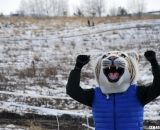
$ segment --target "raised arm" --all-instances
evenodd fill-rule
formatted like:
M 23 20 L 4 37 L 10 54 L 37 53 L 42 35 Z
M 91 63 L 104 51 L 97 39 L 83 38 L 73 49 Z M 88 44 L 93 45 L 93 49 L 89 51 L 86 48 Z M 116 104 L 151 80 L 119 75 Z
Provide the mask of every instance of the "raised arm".
M 74 70 L 72 70 L 69 76 L 68 82 L 66 87 L 66 91 L 68 95 L 77 101 L 85 105 L 92 107 L 92 102 L 94 93 L 94 89 L 82 89 L 80 86 L 80 76 L 82 67 L 88 63 L 90 59 L 90 57 L 86 55 L 80 55 L 77 57 L 76 64 Z
M 153 76 L 153 83 L 151 85 L 147 86 L 140 86 L 138 89 L 138 97 L 142 105 L 145 105 L 153 100 L 159 96 L 160 96 L 160 67 L 156 58 L 156 55 L 154 51 L 146 51 L 148 52 L 144 52 L 146 53 L 144 54 L 147 60 L 151 63 Z

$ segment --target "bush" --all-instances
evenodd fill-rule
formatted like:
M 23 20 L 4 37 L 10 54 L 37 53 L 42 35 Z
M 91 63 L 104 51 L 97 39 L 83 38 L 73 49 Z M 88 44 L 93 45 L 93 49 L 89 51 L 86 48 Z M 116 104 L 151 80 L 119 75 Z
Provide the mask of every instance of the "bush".
M 35 68 L 26 68 L 26 69 L 19 71 L 18 76 L 20 79 L 28 77 L 33 78 L 31 77 L 35 77 L 36 71 L 35 73 Z
M 57 69 L 59 68 L 53 66 L 53 67 L 46 68 L 45 71 L 45 72 L 44 76 L 47 77 L 54 76 L 55 77 L 58 73 Z
M 29 130 L 42 130 L 42 128 L 40 126 L 33 122 L 31 122 Z
M 7 82 L 9 80 L 2 74 L 0 74 L 0 81 L 3 82 Z

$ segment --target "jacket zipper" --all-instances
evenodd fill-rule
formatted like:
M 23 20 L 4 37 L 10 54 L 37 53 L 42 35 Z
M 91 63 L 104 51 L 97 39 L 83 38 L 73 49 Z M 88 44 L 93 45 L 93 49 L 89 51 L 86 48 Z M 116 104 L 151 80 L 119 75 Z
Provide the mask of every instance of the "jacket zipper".
M 115 94 L 113 95 L 114 99 L 113 105 L 115 105 L 113 107 L 114 111 L 113 112 L 114 124 L 114 130 L 117 130 L 116 125 L 116 105 L 115 98 Z

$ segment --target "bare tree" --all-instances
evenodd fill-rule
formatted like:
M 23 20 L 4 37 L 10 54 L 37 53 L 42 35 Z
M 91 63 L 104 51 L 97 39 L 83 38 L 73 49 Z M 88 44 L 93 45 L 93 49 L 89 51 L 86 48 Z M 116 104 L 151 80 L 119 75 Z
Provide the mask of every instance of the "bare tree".
M 21 0 L 20 9 L 22 11 L 26 14 L 25 15 L 39 16 L 42 15 L 43 11 L 43 7 L 41 6 L 44 4 L 40 3 L 43 1 L 39 0 L 40 1 L 36 0 Z
M 96 4 L 95 8 L 97 13 L 98 13 L 98 16 L 101 17 L 103 12 L 105 12 L 105 3 L 106 5 L 105 0 L 96 0 L 95 4 Z
M 146 9 L 146 4 L 144 0 L 139 0 L 138 3 L 137 10 L 139 15 L 143 15 L 142 14 Z
M 42 9 L 43 12 L 41 12 L 43 15 L 48 16 L 50 15 L 51 5 L 49 0 L 45 0 L 45 3 L 44 0 L 41 0 L 41 3 L 44 5 L 41 5 Z
M 110 7 L 109 14 L 112 16 L 117 16 L 118 13 L 118 9 L 116 7 L 112 7 L 111 9 Z
M 89 16 L 93 16 L 95 14 L 94 3 L 93 5 L 93 0 L 82 0 L 81 8 L 83 11 L 85 15 Z
M 107 0 L 83 0 L 82 3 L 83 1 L 82 7 L 84 11 L 85 14 L 89 16 L 93 16 L 97 15 L 97 16 L 101 17 L 104 12 L 105 12 L 105 8 L 106 2 L 105 1 Z
M 43 16 L 62 16 L 67 14 L 68 10 L 68 1 L 66 0 L 21 0 L 20 9 L 20 10 L 24 12 L 26 16 L 27 15 L 38 16 L 38 17 Z
M 128 5 L 128 11 L 132 13 L 136 13 L 141 14 L 145 11 L 147 5 L 146 4 L 145 0 L 129 0 Z
M 31 14 L 30 13 L 32 9 L 30 7 L 29 9 L 29 4 L 27 0 L 21 0 L 20 7 L 19 6 L 19 11 L 23 11 L 25 15 Z
M 117 15 L 120 16 L 126 16 L 128 14 L 126 9 L 122 7 L 118 7 L 118 10 Z
M 79 8 L 77 7 L 74 12 L 74 16 L 84 16 L 83 13 L 83 11 Z
M 49 0 L 50 6 L 50 13 L 52 16 L 56 16 L 58 11 L 57 7 L 58 3 L 58 1 L 56 0 Z
M 57 15 L 60 16 L 64 16 L 68 11 L 68 2 L 67 1 L 69 0 L 58 0 L 57 4 L 58 2 L 57 6 L 58 4 L 57 10 L 58 8 L 58 12 Z

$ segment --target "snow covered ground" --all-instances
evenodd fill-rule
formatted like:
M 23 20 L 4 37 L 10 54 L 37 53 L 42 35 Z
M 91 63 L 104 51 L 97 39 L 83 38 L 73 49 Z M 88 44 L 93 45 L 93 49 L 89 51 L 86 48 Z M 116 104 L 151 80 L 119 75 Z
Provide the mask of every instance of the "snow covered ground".
M 23 127 L 16 126 L 11 124 L 12 125 L 2 125 L 0 129 L 1 130 L 30 130 Z
M 87 54 L 91 55 L 91 62 L 83 69 L 81 86 L 85 88 L 96 87 L 96 82 L 93 73 L 94 62 L 98 56 L 105 52 L 113 50 L 130 51 L 137 51 L 140 55 L 140 66 L 139 83 L 144 84 L 150 83 L 153 79 L 150 68 L 150 64 L 145 60 L 143 55 L 146 50 L 151 49 L 157 52 L 157 57 L 160 62 L 160 19 L 156 20 L 140 20 L 127 22 L 104 24 L 99 24 L 93 27 L 83 26 L 68 26 L 58 29 L 46 24 L 42 25 L 23 21 L 20 23 L 13 23 L 9 21 L 5 22 L 0 22 L 0 111 L 7 111 L 19 113 L 30 113 L 54 115 L 66 113 L 69 114 L 86 116 L 86 114 L 90 115 L 91 111 L 86 107 L 74 101 L 65 94 L 65 87 L 69 73 L 74 67 L 76 56 L 80 54 Z M 160 98 L 159 98 L 145 107 L 145 120 L 160 120 Z

